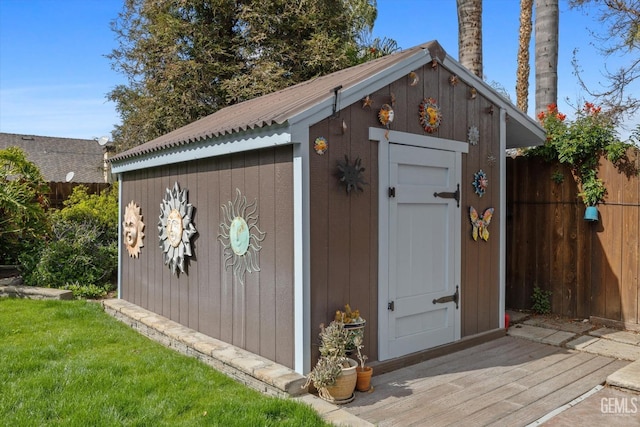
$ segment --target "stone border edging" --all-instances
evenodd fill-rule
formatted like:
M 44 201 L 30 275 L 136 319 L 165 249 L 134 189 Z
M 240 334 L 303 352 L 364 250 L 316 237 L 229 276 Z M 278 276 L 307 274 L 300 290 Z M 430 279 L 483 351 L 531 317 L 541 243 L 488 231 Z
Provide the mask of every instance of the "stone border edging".
M 36 299 L 73 300 L 73 295 L 72 291 L 52 288 L 44 288 L 31 286 L 13 285 L 14 284 L 4 285 L 0 285 L 0 297 Z
M 134 304 L 120 299 L 103 300 L 102 304 L 106 312 L 134 329 L 143 335 L 183 354 L 196 358 L 237 381 L 263 393 L 280 397 L 289 397 L 302 395 L 307 393 L 307 389 L 302 387 L 306 381 L 305 377 L 289 368 L 238 347 L 210 337 L 157 314 L 153 313 Z

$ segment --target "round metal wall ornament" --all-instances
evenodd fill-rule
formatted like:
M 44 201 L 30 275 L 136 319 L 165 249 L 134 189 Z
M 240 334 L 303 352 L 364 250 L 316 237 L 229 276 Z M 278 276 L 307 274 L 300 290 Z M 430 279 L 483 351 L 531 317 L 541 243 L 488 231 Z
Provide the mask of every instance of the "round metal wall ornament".
M 474 174 L 474 178 L 473 185 L 475 189 L 475 193 L 482 197 L 486 191 L 489 183 L 486 173 L 481 169 Z
M 348 195 L 350 194 L 351 190 L 355 190 L 364 191 L 362 186 L 367 184 L 364 180 L 362 175 L 365 169 L 361 164 L 361 160 L 358 156 L 355 161 L 351 164 L 348 157 L 345 154 L 345 158 L 344 162 L 339 161 L 338 164 L 339 178 L 340 182 L 344 184 Z
M 437 105 L 436 100 L 432 98 L 425 98 L 420 105 L 419 110 L 419 115 L 420 123 L 426 132 L 431 133 L 435 132 L 439 127 L 441 123 L 442 117 L 441 111 Z
M 469 144 L 473 145 L 477 145 L 479 141 L 479 137 L 480 137 L 478 128 L 475 126 L 471 126 L 468 131 L 468 140 Z
M 317 154 L 322 155 L 327 151 L 328 147 L 328 143 L 325 137 L 319 137 L 315 139 L 314 144 L 314 149 Z
M 130 257 L 137 258 L 143 246 L 144 228 L 145 225 L 142 220 L 141 209 L 133 200 L 125 207 L 123 226 L 123 233 L 124 243 Z
M 179 268 L 181 273 L 185 272 L 184 267 L 185 257 L 192 256 L 191 245 L 191 239 L 197 232 L 192 222 L 193 206 L 187 202 L 187 190 L 180 190 L 178 183 L 175 182 L 173 189 L 166 188 L 165 196 L 160 206 L 160 212 L 158 225 L 159 237 L 159 245 L 163 252 L 164 264 L 169 266 L 173 274 L 176 274 L 176 268 Z
M 394 112 L 392 108 L 389 104 L 384 104 L 381 108 L 378 114 L 378 118 L 380 122 L 383 126 L 388 126 L 394 119 Z
M 217 238 L 223 246 L 225 270 L 232 266 L 234 277 L 243 285 L 246 272 L 252 273 L 260 270 L 258 260 L 258 253 L 262 248 L 260 244 L 264 239 L 266 234 L 258 229 L 257 200 L 248 205 L 246 197 L 241 195 L 240 190 L 236 188 L 236 195 L 234 201 L 221 205 L 223 221 L 220 225 L 220 233 Z

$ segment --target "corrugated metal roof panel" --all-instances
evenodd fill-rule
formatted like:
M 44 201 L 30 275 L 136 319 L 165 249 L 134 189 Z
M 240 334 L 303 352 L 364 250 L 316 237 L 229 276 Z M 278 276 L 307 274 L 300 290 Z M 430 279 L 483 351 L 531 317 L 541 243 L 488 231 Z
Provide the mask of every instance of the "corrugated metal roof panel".
M 334 89 L 339 86 L 344 90 L 365 79 L 370 77 L 419 52 L 434 46 L 438 46 L 436 42 L 430 42 L 419 46 L 324 76 L 309 80 L 275 92 L 224 108 L 210 115 L 115 156 L 110 160 L 115 162 L 172 147 L 253 129 L 283 124 L 304 111 L 334 96 Z

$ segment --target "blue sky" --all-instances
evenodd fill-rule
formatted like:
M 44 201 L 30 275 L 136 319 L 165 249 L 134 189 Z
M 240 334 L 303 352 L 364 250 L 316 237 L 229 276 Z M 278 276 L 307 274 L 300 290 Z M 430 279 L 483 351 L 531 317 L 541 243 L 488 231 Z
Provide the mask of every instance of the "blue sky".
M 0 0 L 0 132 L 79 138 L 94 138 L 109 134 L 119 119 L 114 103 L 106 101 L 106 94 L 117 85 L 125 82 L 125 77 L 112 70 L 106 55 L 117 46 L 114 33 L 110 30 L 110 23 L 122 9 L 123 0 Z M 378 17 L 374 29 L 374 36 L 394 38 L 403 49 L 436 39 L 451 57 L 458 58 L 456 0 L 378 0 Z M 518 40 L 519 0 L 484 0 L 483 23 L 483 47 L 485 80 L 496 82 L 507 90 L 515 102 L 515 77 Z M 591 43 L 592 38 L 587 30 L 600 28 L 596 18 L 568 8 L 565 0 L 560 0 L 559 106 L 561 111 L 569 113 L 574 109 L 564 101 L 567 97 L 574 105 L 583 97 L 570 64 L 574 48 L 579 48 L 579 57 L 586 69 L 585 79 L 592 85 L 602 81 L 603 61 Z M 529 115 L 533 114 L 534 86 L 532 70 Z

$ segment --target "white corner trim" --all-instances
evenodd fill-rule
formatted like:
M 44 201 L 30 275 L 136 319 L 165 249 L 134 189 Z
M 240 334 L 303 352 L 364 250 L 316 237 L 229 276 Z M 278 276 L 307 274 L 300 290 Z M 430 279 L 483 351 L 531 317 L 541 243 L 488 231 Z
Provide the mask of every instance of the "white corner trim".
M 117 295 L 118 299 L 122 299 L 122 265 L 123 249 L 122 235 L 123 212 L 122 208 L 124 205 L 122 198 L 123 189 L 122 180 L 122 174 L 117 174 L 118 188 L 118 248 L 117 283 Z
M 499 216 L 500 220 L 499 225 L 500 231 L 499 254 L 499 325 L 503 329 L 505 326 L 506 280 L 506 200 L 506 143 L 506 126 L 507 112 L 504 108 L 500 108 L 500 148 L 499 152 L 500 178 L 500 187 Z
M 304 375 L 304 373 L 309 371 L 310 359 L 310 352 L 309 345 L 304 345 L 308 339 L 308 334 L 305 327 L 310 321 L 305 321 L 305 315 L 308 316 L 308 290 L 306 290 L 304 278 L 303 222 L 302 195 L 303 197 L 302 157 L 294 155 L 293 162 L 293 175 L 294 243 L 294 333 L 294 370 L 298 373 Z M 305 334 L 307 337 L 305 341 Z

